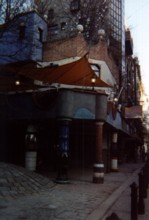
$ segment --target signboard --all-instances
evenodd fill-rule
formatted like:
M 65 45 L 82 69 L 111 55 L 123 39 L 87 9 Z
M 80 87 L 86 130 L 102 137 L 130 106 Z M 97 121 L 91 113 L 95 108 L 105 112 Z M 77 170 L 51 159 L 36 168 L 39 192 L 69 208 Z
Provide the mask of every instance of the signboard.
M 125 107 L 124 117 L 127 119 L 135 119 L 142 118 L 142 106 L 140 105 L 138 106 Z

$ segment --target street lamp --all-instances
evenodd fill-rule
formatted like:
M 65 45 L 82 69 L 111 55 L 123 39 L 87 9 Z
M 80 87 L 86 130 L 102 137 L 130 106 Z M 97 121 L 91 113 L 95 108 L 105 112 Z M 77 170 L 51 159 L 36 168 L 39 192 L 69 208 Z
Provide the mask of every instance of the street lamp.
M 16 80 L 15 83 L 16 86 L 19 86 L 20 85 L 20 81 L 18 80 Z
M 92 90 L 94 90 L 95 85 L 96 81 L 96 78 L 94 73 L 91 79 L 92 86 Z

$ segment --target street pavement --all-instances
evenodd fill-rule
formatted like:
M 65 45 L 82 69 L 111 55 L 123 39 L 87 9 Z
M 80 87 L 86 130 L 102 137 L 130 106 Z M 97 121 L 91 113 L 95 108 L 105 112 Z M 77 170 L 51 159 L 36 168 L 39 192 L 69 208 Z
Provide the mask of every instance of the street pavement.
M 119 172 L 112 172 L 105 174 L 104 180 L 104 184 L 98 184 L 92 183 L 93 169 L 88 169 L 72 170 L 69 172 L 70 182 L 69 184 L 57 184 L 54 180 L 57 174 L 49 172 L 48 176 L 42 175 L 35 172 L 28 171 L 24 168 L 12 164 L 0 163 L 0 220 L 67 220 L 105 220 L 113 213 L 122 220 L 131 220 L 131 190 L 130 185 L 134 182 L 138 183 L 138 174 L 144 165 L 141 161 L 137 163 L 126 163 L 119 166 Z M 149 219 L 149 200 L 148 197 L 145 201 L 145 215 L 138 215 L 138 220 L 145 220 Z M 115 218 L 110 220 L 116 220 Z

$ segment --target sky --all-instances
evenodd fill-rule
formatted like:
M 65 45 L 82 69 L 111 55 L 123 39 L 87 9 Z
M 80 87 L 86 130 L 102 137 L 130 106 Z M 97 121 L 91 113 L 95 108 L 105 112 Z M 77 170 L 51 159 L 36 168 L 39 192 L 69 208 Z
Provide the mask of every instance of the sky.
M 133 39 L 134 49 L 134 56 L 137 56 L 139 59 L 139 64 L 140 62 L 142 80 L 143 82 L 146 94 L 149 95 L 149 0 L 125 0 L 125 11 L 126 27 L 127 27 L 131 30 L 131 34 Z

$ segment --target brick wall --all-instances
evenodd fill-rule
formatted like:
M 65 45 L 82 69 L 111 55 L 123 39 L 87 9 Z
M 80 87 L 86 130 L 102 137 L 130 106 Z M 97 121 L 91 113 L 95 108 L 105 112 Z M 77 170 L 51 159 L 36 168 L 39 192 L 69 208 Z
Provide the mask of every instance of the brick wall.
M 88 51 L 89 55 L 89 58 L 98 60 L 105 61 L 112 73 L 118 84 L 119 74 L 119 70 L 115 63 L 113 58 L 108 51 L 106 42 L 102 41 L 99 41 L 98 44 L 91 46 L 87 45 L 87 44 L 82 34 L 78 34 L 77 36 L 68 39 L 52 42 L 48 42 L 44 44 L 44 52 L 43 57 L 44 61 L 54 61 L 72 57 L 80 57 L 84 56 Z

